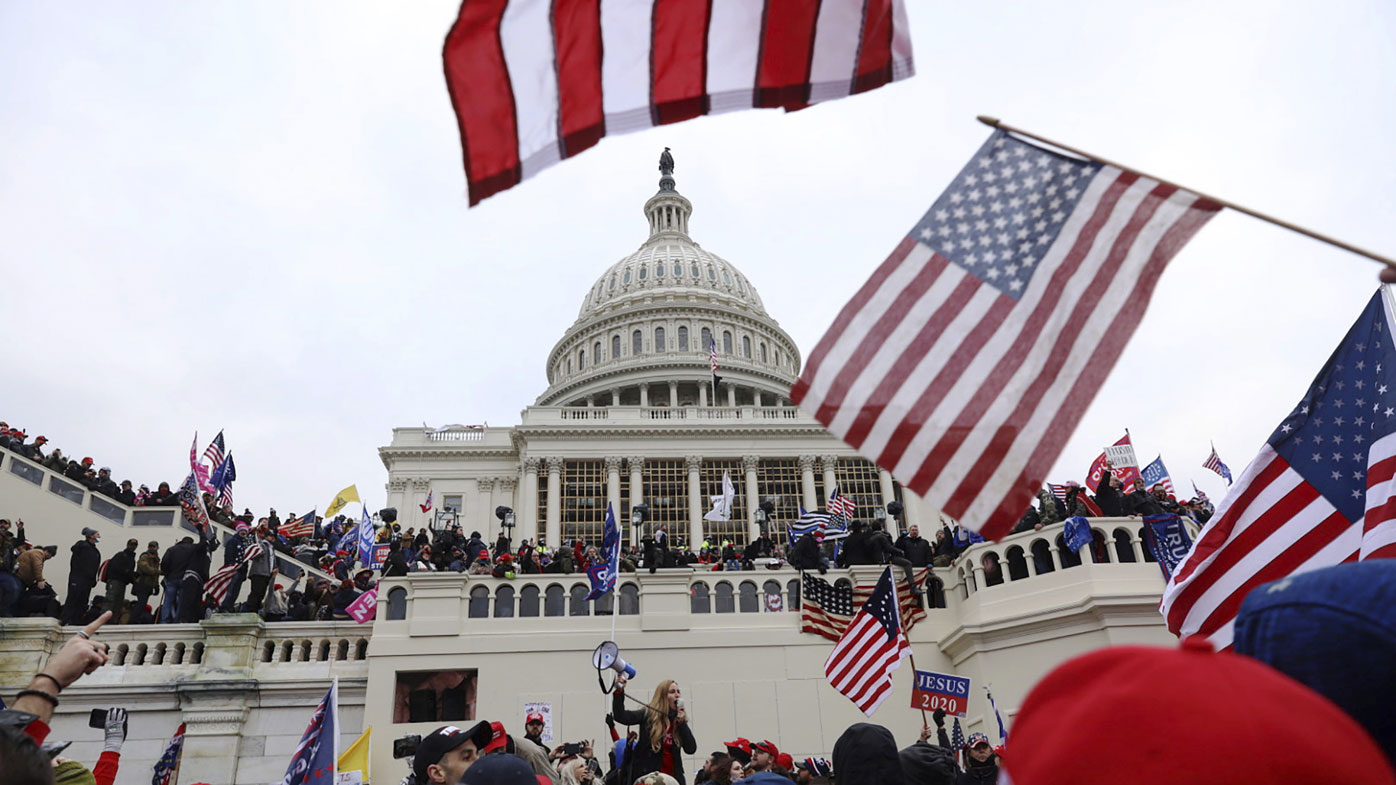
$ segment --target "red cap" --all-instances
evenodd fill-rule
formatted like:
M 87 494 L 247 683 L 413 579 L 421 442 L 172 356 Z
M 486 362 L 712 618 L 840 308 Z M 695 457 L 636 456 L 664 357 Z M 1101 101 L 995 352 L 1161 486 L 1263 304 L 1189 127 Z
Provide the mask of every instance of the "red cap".
M 492 734 L 491 740 L 480 753 L 483 754 L 491 752 L 506 746 L 508 739 L 507 735 L 502 724 L 498 722 L 490 722 Z
M 764 740 L 760 742 L 754 742 L 750 744 L 752 751 L 759 750 L 765 752 L 774 757 L 780 754 L 776 745 L 772 742 L 768 740 Z
M 93 459 L 90 457 L 84 457 L 81 462 L 84 465 L 89 465 L 93 463 Z
M 1035 785 L 1100 785 L 1128 782 L 1132 785 L 1216 785 L 1245 782 L 1285 784 L 1327 782 L 1396 783 L 1396 777 L 1381 750 L 1352 718 L 1320 695 L 1253 659 L 1228 653 L 1214 653 L 1205 639 L 1186 639 L 1180 649 L 1123 646 L 1101 650 L 1068 661 L 1044 677 L 1027 696 L 1012 728 L 1013 755 L 1003 762 L 1013 781 Z M 1087 745 L 1093 753 L 1080 754 Z
M 540 723 L 544 723 L 544 716 L 538 712 L 531 712 L 526 715 L 525 724 L 536 722 Z
M 781 753 L 776 756 L 776 765 L 781 768 L 787 771 L 794 771 L 794 764 L 793 757 L 786 753 Z

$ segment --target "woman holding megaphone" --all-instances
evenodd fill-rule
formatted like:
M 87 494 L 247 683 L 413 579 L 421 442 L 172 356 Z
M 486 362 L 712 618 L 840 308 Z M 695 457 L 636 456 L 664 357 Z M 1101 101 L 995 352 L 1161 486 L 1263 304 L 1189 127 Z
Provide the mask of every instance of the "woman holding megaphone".
M 625 708 L 624 693 L 628 678 L 622 673 L 617 680 L 613 696 L 612 712 L 615 720 L 623 724 L 640 726 L 639 737 L 634 749 L 625 761 L 621 782 L 630 783 L 650 772 L 659 771 L 674 777 L 681 785 L 686 785 L 681 754 L 696 755 L 697 745 L 689 724 L 679 685 L 674 680 L 663 680 L 657 685 L 650 703 L 633 710 Z

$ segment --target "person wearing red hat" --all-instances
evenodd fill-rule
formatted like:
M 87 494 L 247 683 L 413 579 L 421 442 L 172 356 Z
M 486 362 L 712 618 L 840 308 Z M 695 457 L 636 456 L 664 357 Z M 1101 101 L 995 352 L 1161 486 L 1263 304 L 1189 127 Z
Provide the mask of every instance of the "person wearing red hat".
M 1004 761 L 1008 776 L 1019 785 L 1179 785 L 1232 785 L 1236 783 L 1394 785 L 1396 777 L 1380 748 L 1354 720 L 1327 699 L 1264 664 L 1241 655 L 1213 652 L 1207 640 L 1189 637 L 1178 649 L 1130 646 L 1108 648 L 1072 659 L 1048 674 L 1028 694 L 1013 725 L 1013 751 Z
M 776 759 L 775 768 L 791 774 L 794 770 L 794 761 L 792 756 L 787 753 L 779 753 Z
M 757 772 L 769 771 L 774 764 L 779 751 L 776 745 L 768 739 L 760 742 L 751 743 L 751 765 L 752 771 Z
M 535 711 L 527 714 L 525 720 L 525 739 L 534 743 L 546 752 L 548 749 L 542 737 L 545 723 L 543 714 Z

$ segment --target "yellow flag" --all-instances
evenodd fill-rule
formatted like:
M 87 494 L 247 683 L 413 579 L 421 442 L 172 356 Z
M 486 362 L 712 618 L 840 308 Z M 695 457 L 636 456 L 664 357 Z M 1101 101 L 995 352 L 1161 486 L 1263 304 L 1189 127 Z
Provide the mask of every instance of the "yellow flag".
M 357 492 L 356 485 L 351 485 L 339 492 L 327 508 L 324 514 L 324 518 L 328 519 L 334 516 L 341 510 L 351 502 L 361 502 Z
M 369 743 L 371 727 L 366 729 L 358 739 L 345 751 L 341 755 L 338 760 L 338 772 L 358 771 L 362 772 L 362 782 L 366 785 L 369 781 Z

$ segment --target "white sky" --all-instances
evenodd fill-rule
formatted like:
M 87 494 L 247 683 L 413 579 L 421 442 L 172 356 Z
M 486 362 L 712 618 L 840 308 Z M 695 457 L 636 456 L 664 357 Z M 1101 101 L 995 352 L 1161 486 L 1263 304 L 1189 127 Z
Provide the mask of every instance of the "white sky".
M 910 3 L 918 76 L 887 88 L 790 115 L 769 111 L 737 113 L 616 137 L 468 211 L 457 131 L 443 83 L 440 47 L 458 6 L 452 2 L 44 3 L 0 3 L 0 282 L 6 294 L 0 417 L 138 483 L 182 480 L 192 431 L 207 442 L 222 426 L 238 462 L 237 505 L 303 512 L 354 482 L 374 510 L 383 503 L 386 474 L 375 452 L 397 426 L 459 422 L 510 425 L 546 386 L 543 362 L 599 274 L 645 239 L 642 202 L 655 191 L 660 148 L 674 148 L 679 189 L 695 203 L 694 238 L 741 268 L 806 356 L 843 304 L 990 133 L 973 118 L 986 113 L 1167 178 L 1390 254 L 1396 199 L 1396 5 L 1372 2 Z M 1172 262 L 1132 343 L 1072 437 L 1051 480 L 1080 479 L 1099 448 L 1130 428 L 1142 463 L 1161 451 L 1181 489 L 1191 480 L 1219 499 L 1225 484 L 1200 467 L 1212 439 L 1237 475 L 1313 377 L 1375 288 L 1375 264 L 1237 214 L 1223 212 Z

